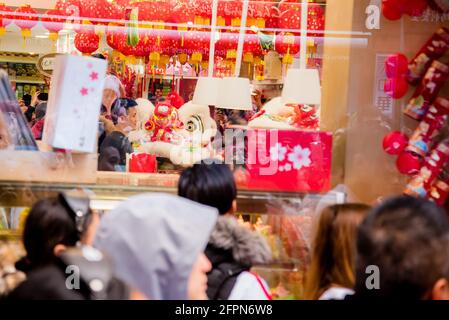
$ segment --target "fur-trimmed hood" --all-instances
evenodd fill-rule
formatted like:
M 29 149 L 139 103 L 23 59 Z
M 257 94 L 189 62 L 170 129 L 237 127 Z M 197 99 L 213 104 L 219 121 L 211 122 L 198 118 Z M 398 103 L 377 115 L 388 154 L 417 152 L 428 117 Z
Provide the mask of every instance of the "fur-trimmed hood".
M 230 251 L 234 260 L 241 265 L 250 267 L 256 265 L 266 264 L 270 262 L 272 258 L 271 250 L 265 238 L 258 233 L 249 229 L 248 227 L 240 225 L 235 217 L 220 216 L 209 240 L 209 245 L 221 250 Z

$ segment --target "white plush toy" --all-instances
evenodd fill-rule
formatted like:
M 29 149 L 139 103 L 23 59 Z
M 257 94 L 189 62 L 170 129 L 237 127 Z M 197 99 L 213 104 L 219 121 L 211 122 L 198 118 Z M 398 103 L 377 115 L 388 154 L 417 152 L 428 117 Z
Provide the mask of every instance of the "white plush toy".
M 178 165 L 191 165 L 201 160 L 215 156 L 211 143 L 212 138 L 216 135 L 217 129 L 216 122 L 210 115 L 209 106 L 196 105 L 191 102 L 186 102 L 178 111 L 179 120 L 184 124 L 181 128 L 175 128 L 172 133 L 171 142 L 161 141 L 147 142 L 142 145 L 142 151 L 162 157 L 170 159 L 171 162 Z
M 144 143 L 146 139 L 148 134 L 145 128 L 145 124 L 153 113 L 155 108 L 153 104 L 147 99 L 141 98 L 136 99 L 137 107 L 136 105 L 137 113 L 136 117 L 137 119 L 136 126 L 136 130 L 129 132 L 128 138 L 130 142 L 139 144 Z M 136 151 L 139 151 L 137 146 Z
M 290 124 L 291 120 L 294 116 L 294 108 L 287 106 L 282 102 L 281 97 L 276 97 L 271 100 L 264 105 L 261 110 L 255 118 L 248 123 L 248 127 L 253 128 L 276 129 L 291 129 L 296 128 Z

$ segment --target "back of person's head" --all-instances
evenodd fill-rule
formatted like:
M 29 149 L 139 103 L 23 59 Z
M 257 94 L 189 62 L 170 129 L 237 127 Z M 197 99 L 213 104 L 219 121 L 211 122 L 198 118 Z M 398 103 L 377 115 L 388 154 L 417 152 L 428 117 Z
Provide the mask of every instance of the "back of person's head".
M 306 286 L 305 298 L 313 300 L 317 299 L 322 295 L 324 291 L 335 285 L 346 288 L 353 288 L 355 281 L 355 254 L 357 230 L 360 224 L 368 212 L 370 207 L 364 204 L 349 203 L 347 204 L 339 204 L 326 207 L 321 213 L 319 217 L 313 241 L 312 250 L 311 262 L 307 277 Z
M 160 193 L 131 196 L 102 218 L 94 242 L 95 247 L 110 255 L 115 266 L 116 276 L 122 279 L 151 299 L 163 300 L 206 299 L 207 277 L 206 273 L 210 271 L 210 263 L 203 253 L 213 228 L 217 220 L 217 210 L 176 196 Z
M 99 53 L 94 53 L 96 54 L 92 54 L 91 57 L 100 59 L 105 60 L 106 60 L 106 58 L 103 54 Z
M 27 254 L 27 259 L 31 268 L 48 264 L 54 261 L 54 250 L 57 244 L 61 244 L 67 246 L 75 246 L 80 239 L 74 220 L 69 214 L 67 210 L 62 203 L 56 199 L 44 199 L 38 201 L 31 209 L 26 220 L 23 235 L 23 241 Z
M 92 212 L 89 207 L 90 202 L 85 192 L 78 190 L 72 190 L 60 194 L 55 198 L 44 199 L 40 200 L 34 204 L 26 218 L 23 235 L 23 241 L 26 252 L 26 265 L 23 266 L 25 271 L 55 262 L 55 256 L 68 247 L 72 247 L 76 245 L 78 241 L 93 241 L 92 229 L 94 220 Z
M 36 116 L 36 120 L 39 120 L 45 117 L 47 108 L 47 102 L 40 102 L 36 107 L 35 112 Z
M 449 286 L 447 280 L 449 276 L 449 220 L 444 211 L 435 204 L 426 200 L 405 196 L 401 196 L 386 201 L 372 210 L 359 228 L 357 240 L 356 297 L 360 298 L 399 299 L 417 300 L 422 299 L 444 299 L 449 297 Z M 375 277 L 369 280 L 369 276 Z
M 25 96 L 24 94 L 22 98 L 24 102 L 24 103 L 26 106 L 30 106 L 32 98 L 33 97 L 29 94 L 25 94 Z
M 117 165 L 126 165 L 126 153 L 132 153 L 133 149 L 129 141 L 126 136 L 122 132 L 114 131 L 105 137 L 101 145 L 100 150 L 100 156 L 101 160 L 112 158 L 116 159 L 117 152 L 120 157 Z M 111 150 L 116 148 L 116 151 Z
M 236 186 L 233 174 L 229 167 L 224 164 L 213 163 L 213 160 L 209 161 L 206 160 L 184 170 L 181 175 L 178 184 L 178 195 L 182 197 L 187 198 L 196 202 L 213 207 L 218 209 L 220 215 L 226 214 L 232 211 L 234 202 L 237 196 Z

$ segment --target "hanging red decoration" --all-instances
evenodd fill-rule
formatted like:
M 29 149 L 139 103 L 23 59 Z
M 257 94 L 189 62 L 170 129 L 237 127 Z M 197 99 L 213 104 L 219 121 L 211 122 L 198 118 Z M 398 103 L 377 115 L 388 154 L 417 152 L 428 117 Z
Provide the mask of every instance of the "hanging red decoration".
M 397 168 L 401 174 L 408 175 L 412 175 L 416 174 L 420 171 L 422 164 L 422 158 L 421 158 L 415 154 L 410 152 L 402 152 L 398 157 L 396 163 Z
M 405 96 L 408 90 L 409 86 L 407 82 L 404 77 L 400 77 L 396 78 L 389 78 L 385 81 L 384 88 L 385 93 L 395 99 L 400 99 Z
M 97 50 L 98 50 L 99 46 L 99 36 L 93 32 L 81 32 L 76 34 L 74 41 L 75 46 L 78 50 L 84 54 L 91 54 Z
M 21 32 L 24 39 L 31 37 L 31 29 L 38 23 L 39 19 L 38 12 L 29 5 L 23 5 L 16 9 L 14 15 L 15 21 L 14 21 L 17 26 L 22 29 Z
M 115 50 L 118 50 L 119 46 L 120 34 L 120 28 L 124 28 L 124 26 L 114 25 L 115 24 L 110 24 L 107 29 L 106 34 L 106 41 L 109 47 L 110 47 Z
M 409 0 L 404 4 L 403 8 L 403 12 L 413 17 L 417 17 L 421 16 L 428 7 L 428 3 L 427 0 Z
M 275 2 L 268 2 L 267 4 L 266 2 L 266 7 L 264 15 L 265 15 L 265 27 L 268 28 L 275 28 L 275 29 L 279 28 L 279 24 L 280 12 Z
M 294 29 L 299 30 L 301 26 L 301 3 L 284 2 L 279 4 L 279 9 L 280 13 L 278 25 L 280 29 Z
M 319 4 L 317 4 L 309 3 L 308 8 L 308 25 L 307 29 L 313 31 L 308 33 L 308 36 L 319 37 L 324 37 L 324 36 L 323 32 L 325 28 L 325 11 L 323 7 Z
M 283 63 L 288 65 L 293 63 L 293 56 L 300 51 L 300 38 L 299 36 L 289 32 L 281 32 L 276 35 L 275 46 L 276 51 L 283 56 Z
M 81 16 L 80 11 L 80 0 L 57 0 L 56 4 L 55 5 L 55 10 L 58 10 L 62 15 L 67 16 L 74 16 L 78 17 Z
M 192 3 L 194 14 L 194 24 L 199 25 L 210 25 L 211 21 L 212 9 L 212 2 L 209 0 L 195 0 L 197 1 L 192 1 Z
M 119 10 L 116 5 L 112 2 L 107 0 L 80 0 L 80 13 L 82 17 L 90 22 L 95 25 L 107 25 L 113 20 L 124 18 L 123 10 Z
M 407 145 L 409 140 L 407 136 L 403 133 L 399 131 L 394 131 L 389 133 L 384 137 L 383 142 L 383 148 L 385 152 L 391 155 L 398 155 L 402 153 Z
M 249 63 L 254 63 L 254 58 L 262 55 L 262 51 L 259 37 L 254 33 L 247 33 L 245 36 L 243 48 L 243 61 Z
M 408 70 L 408 60 L 406 56 L 402 54 L 398 53 L 396 54 L 390 55 L 385 61 L 385 68 L 386 74 L 388 78 L 395 78 L 399 77 L 404 76 L 407 74 Z
M 238 38 L 239 34 L 235 32 L 223 32 L 221 33 L 220 34 L 220 38 L 216 43 L 216 56 L 225 57 L 223 58 L 230 59 L 236 59 L 238 43 Z
M 50 10 L 46 11 L 46 13 L 42 15 L 41 20 L 44 27 L 45 28 L 50 32 L 49 37 L 52 41 L 56 41 L 58 38 L 58 32 L 62 30 L 64 27 L 64 23 L 66 19 L 62 15 L 57 9 L 52 9 L 54 10 Z
M 210 33 L 206 31 L 192 30 L 186 34 L 185 41 L 185 45 L 187 49 L 190 54 L 190 62 L 196 65 L 198 65 L 203 59 L 207 60 L 209 52 Z
M 13 11 L 3 3 L 1 4 L 0 5 L 0 37 L 5 35 L 6 31 L 5 27 L 9 25 L 12 22 L 14 18 Z

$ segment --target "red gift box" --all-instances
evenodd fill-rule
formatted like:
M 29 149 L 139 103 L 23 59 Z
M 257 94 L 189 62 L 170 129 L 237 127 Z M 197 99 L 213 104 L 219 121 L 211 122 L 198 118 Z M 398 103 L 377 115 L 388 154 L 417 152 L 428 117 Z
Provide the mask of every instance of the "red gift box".
M 328 132 L 292 130 L 276 130 L 250 129 L 247 133 L 248 142 L 246 162 L 248 187 L 252 189 L 294 192 L 326 192 L 330 190 L 332 152 L 332 134 Z
M 129 165 L 129 172 L 140 173 L 156 173 L 157 171 L 157 163 L 156 156 L 154 155 L 149 154 L 145 153 L 134 153 L 130 155 L 129 160 L 128 167 Z

